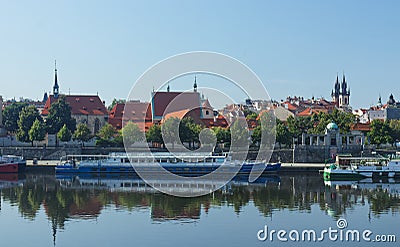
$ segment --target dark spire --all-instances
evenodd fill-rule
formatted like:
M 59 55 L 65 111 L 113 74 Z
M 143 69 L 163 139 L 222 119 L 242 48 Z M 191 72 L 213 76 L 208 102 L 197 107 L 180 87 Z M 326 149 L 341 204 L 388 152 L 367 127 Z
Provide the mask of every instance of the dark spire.
M 47 101 L 48 97 L 48 96 L 47 92 L 44 92 L 44 94 L 42 102 L 45 103 Z
M 339 82 L 338 75 L 337 73 L 336 81 L 334 86 L 334 90 L 332 90 L 332 95 L 331 93 L 332 98 L 335 97 L 337 99 L 339 95 L 340 91 L 340 84 Z
M 347 95 L 347 85 L 345 77 L 345 76 L 344 72 L 343 74 L 342 87 L 341 85 L 342 89 L 342 93 L 343 95 Z
M 55 79 L 53 89 L 53 94 L 55 98 L 58 98 L 59 92 L 59 88 L 57 76 L 57 72 L 56 61 L 55 62 Z
M 170 85 L 168 84 L 167 88 L 167 92 L 170 92 Z
M 392 93 L 389 98 L 389 101 L 387 103 L 390 105 L 394 105 L 396 102 Z
M 195 75 L 194 86 L 193 84 L 194 92 L 197 92 L 197 80 Z

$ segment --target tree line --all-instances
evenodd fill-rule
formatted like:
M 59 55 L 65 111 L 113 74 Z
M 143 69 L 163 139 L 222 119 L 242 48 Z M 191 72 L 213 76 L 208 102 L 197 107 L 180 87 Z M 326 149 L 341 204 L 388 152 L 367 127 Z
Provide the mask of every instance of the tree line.
M 272 118 L 266 114 L 259 114 L 249 111 L 245 112 L 246 121 L 255 121 L 256 125 L 251 132 L 237 121 L 232 124 L 230 128 L 213 127 L 208 129 L 202 124 L 196 123 L 191 117 L 186 117 L 181 120 L 177 118 L 169 118 L 161 124 L 153 124 L 144 134 L 136 124 L 128 122 L 123 129 L 118 131 L 110 124 L 104 125 L 94 137 L 86 124 L 80 123 L 76 126 L 76 121 L 71 115 L 71 108 L 62 95 L 59 100 L 51 105 L 45 121 L 35 107 L 24 102 L 15 102 L 6 107 L 3 112 L 3 125 L 9 133 L 15 134 L 18 141 L 27 142 L 44 141 L 46 133 L 55 135 L 59 141 L 67 142 L 73 139 L 84 143 L 96 136 L 96 146 L 111 146 L 122 147 L 125 139 L 129 144 L 145 140 L 155 146 L 163 146 L 167 143 L 176 143 L 180 141 L 188 144 L 190 149 L 197 145 L 220 144 L 228 148 L 232 143 L 242 143 L 257 146 L 261 145 L 264 135 L 275 138 L 280 147 L 284 146 L 291 147 L 294 138 L 301 138 L 302 133 L 315 134 L 324 134 L 326 126 L 331 122 L 336 122 L 342 134 L 349 133 L 352 125 L 358 122 L 353 114 L 335 109 L 330 113 L 321 113 L 305 117 L 289 117 L 285 123 L 278 119 L 272 124 Z M 392 144 L 400 140 L 400 120 L 393 120 L 387 121 L 373 120 L 370 125 L 371 129 L 367 135 L 370 144 Z

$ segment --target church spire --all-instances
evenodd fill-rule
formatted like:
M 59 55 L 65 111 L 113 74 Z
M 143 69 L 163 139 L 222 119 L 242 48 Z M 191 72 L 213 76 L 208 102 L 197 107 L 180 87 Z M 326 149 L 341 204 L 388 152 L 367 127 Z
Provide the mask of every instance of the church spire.
M 342 94 L 345 95 L 347 94 L 347 85 L 345 77 L 345 75 L 343 72 L 342 87 Z
M 57 72 L 56 59 L 55 62 L 55 77 L 54 81 L 53 92 L 54 98 L 58 98 L 59 94 L 59 88 L 57 76 Z
M 195 93 L 196 91 L 197 93 L 197 81 L 196 76 L 195 76 L 193 88 Z

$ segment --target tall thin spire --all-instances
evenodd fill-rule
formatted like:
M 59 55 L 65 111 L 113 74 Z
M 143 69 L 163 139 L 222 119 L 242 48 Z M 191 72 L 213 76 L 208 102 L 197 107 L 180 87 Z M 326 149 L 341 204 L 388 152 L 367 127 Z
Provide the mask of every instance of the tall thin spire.
M 197 92 L 197 79 L 195 74 L 194 84 L 193 87 L 194 88 L 194 92 Z
M 59 88 L 57 74 L 57 68 L 56 59 L 55 62 L 55 76 L 53 90 L 53 94 L 55 98 L 58 98 L 59 92 Z

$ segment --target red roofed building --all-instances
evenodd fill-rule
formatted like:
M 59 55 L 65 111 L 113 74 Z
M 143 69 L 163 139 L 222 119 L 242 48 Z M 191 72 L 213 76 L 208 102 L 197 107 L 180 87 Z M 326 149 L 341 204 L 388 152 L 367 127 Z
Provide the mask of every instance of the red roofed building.
M 206 127 L 210 127 L 214 122 L 214 114 L 213 109 L 209 103 L 208 99 L 204 99 L 197 90 L 196 77 L 193 88 L 193 92 L 170 92 L 169 85 L 166 92 L 152 92 L 151 109 L 151 117 L 153 123 L 157 124 L 168 118 L 172 117 L 176 117 L 180 119 L 189 116 L 198 124 L 203 123 Z
M 66 102 L 70 105 L 71 109 L 71 116 L 76 119 L 76 124 L 82 123 L 86 124 L 93 134 L 97 133 L 101 127 L 105 125 L 108 121 L 108 111 L 104 104 L 101 100 L 98 95 L 64 95 Z M 41 113 L 45 118 L 49 113 L 51 105 L 59 99 L 59 88 L 57 78 L 57 68 L 55 71 L 55 83 L 53 87 L 53 95 L 49 96 Z
M 130 101 L 126 103 L 120 103 L 116 104 L 110 112 L 108 122 L 112 125 L 118 130 L 122 129 L 123 125 L 123 121 L 130 121 L 138 125 L 139 128 L 143 131 L 145 131 L 152 125 L 151 110 L 150 104 L 147 102 L 134 101 Z

